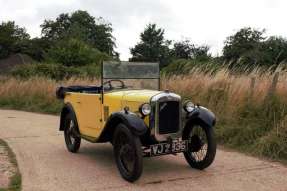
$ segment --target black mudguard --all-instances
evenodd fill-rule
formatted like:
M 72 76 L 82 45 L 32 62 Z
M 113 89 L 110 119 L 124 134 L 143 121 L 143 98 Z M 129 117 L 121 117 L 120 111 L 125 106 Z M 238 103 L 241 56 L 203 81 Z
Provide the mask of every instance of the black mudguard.
M 138 136 L 142 136 L 143 135 L 147 132 L 148 128 L 145 124 L 143 120 L 135 114 L 130 112 L 120 111 L 121 112 L 116 112 L 111 114 L 107 121 L 103 131 L 98 140 L 96 141 L 99 142 L 103 142 L 112 141 L 113 137 L 113 134 L 115 131 L 116 126 L 120 123 L 122 123 L 126 125 L 131 131 L 134 134 Z
M 203 107 L 199 106 L 197 106 L 192 112 L 187 114 L 186 119 L 187 120 L 186 123 L 187 124 L 194 121 L 199 121 L 205 124 L 209 127 L 211 127 L 215 126 L 216 122 L 216 118 L 214 114 L 214 113 L 207 109 Z
M 72 113 L 72 116 L 73 114 L 76 120 L 76 116 L 73 108 L 71 104 L 67 103 L 67 105 L 66 103 L 62 109 L 60 117 L 60 126 L 59 130 L 62 131 L 64 131 L 64 120 L 65 116 L 69 113 Z
M 106 127 L 112 126 L 115 121 L 123 123 L 130 129 L 132 133 L 139 136 L 143 135 L 147 132 L 148 128 L 144 122 L 144 120 L 135 114 L 131 112 L 130 112 L 120 111 L 122 112 L 118 112 L 112 113 L 108 120 L 107 119 Z

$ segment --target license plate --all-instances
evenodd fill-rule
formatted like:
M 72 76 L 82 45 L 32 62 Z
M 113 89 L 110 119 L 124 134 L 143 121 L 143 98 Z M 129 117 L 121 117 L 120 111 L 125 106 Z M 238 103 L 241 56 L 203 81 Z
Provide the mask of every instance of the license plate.
M 152 145 L 150 147 L 150 156 L 155 156 L 167 154 L 177 153 L 186 151 L 187 147 L 188 141 L 184 140 L 175 140 L 177 141 L 173 141 L 170 143 L 164 143 Z

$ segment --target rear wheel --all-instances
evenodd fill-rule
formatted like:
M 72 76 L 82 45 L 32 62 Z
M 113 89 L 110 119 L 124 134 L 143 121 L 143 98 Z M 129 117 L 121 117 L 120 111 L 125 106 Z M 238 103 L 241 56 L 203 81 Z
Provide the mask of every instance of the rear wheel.
M 197 123 L 186 127 L 183 134 L 183 139 L 189 141 L 188 147 L 188 151 L 184 152 L 184 156 L 187 161 L 192 168 L 201 169 L 201 170 L 211 165 L 214 160 L 216 153 L 216 142 L 214 133 L 213 128 L 206 125 L 202 123 Z
M 143 164 L 141 144 L 140 140 L 138 136 L 132 134 L 130 130 L 123 124 L 119 124 L 116 128 L 113 139 L 114 151 L 115 158 L 118 169 L 122 177 L 126 180 L 130 182 L 134 182 L 135 181 L 141 176 L 143 167 Z
M 79 134 L 77 121 L 76 120 L 74 116 L 70 113 L 66 115 L 64 123 L 64 135 L 66 146 L 69 152 L 75 153 L 79 150 L 81 142 L 80 134 Z

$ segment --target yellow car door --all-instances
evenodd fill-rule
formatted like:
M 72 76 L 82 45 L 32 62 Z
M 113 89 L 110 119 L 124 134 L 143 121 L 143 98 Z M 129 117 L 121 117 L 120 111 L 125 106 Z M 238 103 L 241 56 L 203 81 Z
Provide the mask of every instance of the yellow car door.
M 96 138 L 98 138 L 101 133 L 102 129 L 102 109 L 101 94 L 94 94 L 80 93 L 78 99 L 77 104 L 79 109 L 77 113 L 78 117 L 78 120 L 81 134 L 91 137 Z

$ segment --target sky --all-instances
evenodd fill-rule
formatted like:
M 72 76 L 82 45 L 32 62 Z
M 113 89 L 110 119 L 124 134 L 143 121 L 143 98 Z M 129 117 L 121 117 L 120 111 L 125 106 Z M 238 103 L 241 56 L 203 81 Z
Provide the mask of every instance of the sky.
M 37 37 L 41 35 L 40 25 L 43 23 L 44 19 L 55 19 L 59 14 L 72 12 L 78 10 L 85 10 L 95 17 L 102 17 L 112 24 L 114 30 L 113 34 L 116 39 L 117 50 L 120 54 L 121 60 L 128 60 L 130 53 L 129 49 L 140 41 L 139 34 L 143 31 L 145 26 L 150 23 L 155 23 L 160 27 L 165 29 L 165 38 L 171 40 L 177 41 L 187 39 L 198 45 L 208 45 L 212 48 L 210 50 L 213 55 L 220 55 L 224 44 L 226 37 L 233 34 L 242 27 L 250 27 L 258 29 L 267 29 L 267 35 L 274 35 L 287 37 L 287 27 L 286 23 L 287 13 L 287 0 L 176 0 L 83 0 L 0 0 L 0 22 L 11 20 L 15 21 L 17 25 L 26 28 L 31 37 Z

